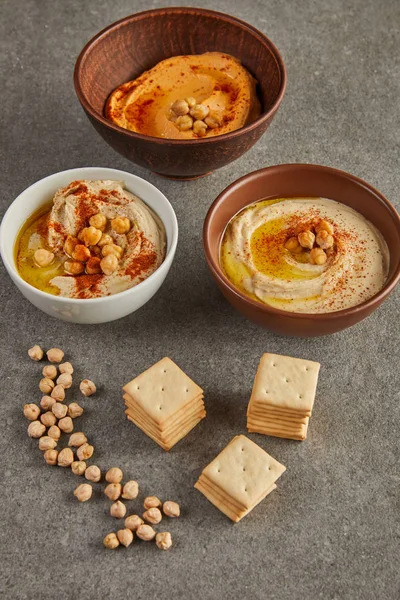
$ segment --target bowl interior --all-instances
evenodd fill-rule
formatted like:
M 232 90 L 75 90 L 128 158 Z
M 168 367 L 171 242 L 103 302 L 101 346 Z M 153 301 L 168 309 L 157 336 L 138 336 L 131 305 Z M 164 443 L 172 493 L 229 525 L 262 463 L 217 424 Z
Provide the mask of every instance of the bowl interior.
M 125 82 L 135 78 L 164 59 L 174 56 L 188 54 L 198 54 L 210 51 L 216 51 L 228 53 L 241 60 L 243 64 L 259 82 L 259 94 L 264 113 L 272 108 L 282 91 L 285 76 L 283 64 L 275 47 L 268 39 L 249 25 L 225 14 L 194 8 L 170 8 L 144 12 L 127 18 L 108 27 L 89 42 L 83 50 L 78 60 L 75 75 L 77 91 L 81 101 L 94 111 L 102 118 L 105 103 L 110 93 L 118 86 Z

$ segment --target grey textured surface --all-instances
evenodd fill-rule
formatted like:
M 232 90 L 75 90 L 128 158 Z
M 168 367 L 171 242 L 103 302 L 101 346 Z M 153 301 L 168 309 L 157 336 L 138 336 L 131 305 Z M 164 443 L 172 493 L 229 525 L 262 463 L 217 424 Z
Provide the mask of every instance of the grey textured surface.
M 297 161 L 326 164 L 352 172 L 378 188 L 398 206 L 399 66 L 395 45 L 399 38 L 400 4 L 395 0 L 226 1 L 201 3 L 239 16 L 260 28 L 279 46 L 288 69 L 288 86 L 283 105 L 267 134 L 245 157 L 207 178 L 187 183 L 167 181 L 133 166 L 114 152 L 98 137 L 82 112 L 73 92 L 72 69 L 83 43 L 107 24 L 135 11 L 177 2 L 4 0 L 1 4 L 2 117 L 2 213 L 20 191 L 45 175 L 74 166 L 110 166 L 135 172 L 158 186 L 173 203 L 181 227 L 176 261 L 160 293 L 137 313 L 110 325 L 88 327 L 68 325 L 48 318 L 30 305 L 10 282 L 1 264 L 1 427 L 0 596 L 7 599 L 53 598 L 220 599 L 394 599 L 399 597 L 399 289 L 370 319 L 338 335 L 312 340 L 280 338 L 245 321 L 221 297 L 208 272 L 201 249 L 201 225 L 211 201 L 230 181 L 263 165 Z M 36 443 L 26 437 L 26 422 L 20 412 L 25 401 L 38 401 L 39 366 L 27 359 L 26 349 L 35 343 L 62 347 L 76 368 L 75 380 L 87 375 L 99 384 L 99 395 L 84 401 L 86 411 L 80 423 L 96 447 L 95 462 L 103 468 L 117 464 L 140 482 L 143 491 L 182 502 L 183 517 L 169 526 L 177 545 L 170 553 L 160 553 L 152 544 L 133 544 L 127 551 L 104 551 L 101 538 L 116 526 L 107 514 L 108 503 L 99 490 L 93 501 L 79 506 L 71 494 L 78 480 L 69 471 L 45 466 Z M 245 411 L 258 359 L 264 350 L 318 360 L 322 363 L 317 399 L 306 442 L 298 443 L 257 435 L 249 436 L 288 467 L 275 492 L 239 524 L 234 526 L 192 487 L 203 466 L 238 432 L 245 432 Z M 120 386 L 164 355 L 170 355 L 204 390 L 209 416 L 168 455 L 124 419 Z M 78 398 L 75 386 L 69 398 Z

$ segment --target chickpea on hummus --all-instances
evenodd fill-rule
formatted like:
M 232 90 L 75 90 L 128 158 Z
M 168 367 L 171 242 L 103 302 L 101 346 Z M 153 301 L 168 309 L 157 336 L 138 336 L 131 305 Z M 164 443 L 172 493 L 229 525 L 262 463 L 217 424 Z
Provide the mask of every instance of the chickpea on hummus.
M 244 209 L 231 220 L 225 232 L 221 249 L 221 265 L 226 275 L 237 288 L 254 299 L 282 310 L 301 313 L 328 313 L 355 306 L 369 299 L 383 287 L 388 273 L 389 253 L 385 242 L 379 231 L 359 213 L 344 204 L 325 198 L 280 198 L 280 199 L 260 201 Z
M 151 275 L 163 262 L 166 252 L 166 235 L 164 225 L 158 216 L 140 199 L 124 189 L 122 182 L 105 180 L 95 181 L 82 180 L 73 182 L 56 192 L 51 209 L 31 217 L 18 237 L 16 248 L 16 262 L 19 273 L 23 279 L 38 289 L 52 294 L 70 298 L 93 298 L 111 295 L 133 287 Z
M 261 107 L 256 94 L 256 81 L 237 59 L 230 55 L 217 52 L 208 52 L 200 55 L 176 56 L 162 61 L 136 79 L 123 84 L 113 91 L 106 104 L 105 116 L 119 126 L 145 135 L 173 139 L 195 139 L 200 137 L 220 135 L 240 128 L 253 121 L 260 115 Z

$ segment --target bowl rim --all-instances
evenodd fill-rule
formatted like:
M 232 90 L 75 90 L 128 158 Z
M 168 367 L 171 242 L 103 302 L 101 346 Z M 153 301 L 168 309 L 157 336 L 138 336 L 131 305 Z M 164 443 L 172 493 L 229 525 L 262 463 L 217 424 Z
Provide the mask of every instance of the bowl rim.
M 215 213 L 223 201 L 229 196 L 231 192 L 246 183 L 261 176 L 264 172 L 277 171 L 291 172 L 306 169 L 315 172 L 323 172 L 330 173 L 339 177 L 351 180 L 379 197 L 383 202 L 390 213 L 400 233 L 400 215 L 388 199 L 375 188 L 360 178 L 344 171 L 331 167 L 309 163 L 288 163 L 265 167 L 247 174 L 236 180 L 226 187 L 216 198 L 208 210 L 203 227 L 203 248 L 208 266 L 216 280 L 224 287 L 228 288 L 230 292 L 240 300 L 263 312 L 289 319 L 311 320 L 322 321 L 329 319 L 340 319 L 377 306 L 390 294 L 400 280 L 400 259 L 391 278 L 387 280 L 381 290 L 367 300 L 357 305 L 341 310 L 324 313 L 304 313 L 285 311 L 259 302 L 246 295 L 233 285 L 223 272 L 219 262 L 213 259 L 209 241 L 209 233 Z M 255 202 L 255 200 L 243 206 L 241 210 Z M 224 232 L 230 220 L 224 225 Z
M 163 270 L 167 273 L 173 261 L 177 245 L 179 228 L 177 218 L 174 210 L 171 204 L 164 194 L 154 185 L 146 180 L 138 176 L 128 172 L 108 167 L 78 167 L 56 172 L 42 178 L 30 185 L 19 193 L 9 206 L 2 219 L 0 226 L 0 252 L 4 265 L 12 279 L 11 272 L 17 278 L 22 287 L 44 299 L 51 299 L 56 302 L 88 306 L 88 305 L 113 302 L 118 298 L 124 297 L 135 292 L 138 288 L 142 289 L 149 286 L 159 275 Z M 50 294 L 39 289 L 25 281 L 19 273 L 15 265 L 9 262 L 5 248 L 4 236 L 3 231 L 7 224 L 12 207 L 20 198 L 20 197 L 46 181 L 54 179 L 61 175 L 78 172 L 95 171 L 104 172 L 105 170 L 115 174 L 116 177 L 120 176 L 122 180 L 126 175 L 146 184 L 151 192 L 156 192 L 157 196 L 162 199 L 167 209 L 170 213 L 172 234 L 170 241 L 170 247 L 167 251 L 164 260 L 152 274 L 137 285 L 120 292 L 106 296 L 85 299 L 71 298 Z M 167 238 L 167 249 L 169 240 Z M 147 203 L 145 198 L 143 202 Z M 161 221 L 164 223 L 160 216 Z
M 240 136 L 252 131 L 265 122 L 277 111 L 282 101 L 287 86 L 287 71 L 282 57 L 276 46 L 266 35 L 250 24 L 236 17 L 222 12 L 204 8 L 192 7 L 164 7 L 138 12 L 115 21 L 100 31 L 87 42 L 81 51 L 75 63 L 73 79 L 75 91 L 79 101 L 87 113 L 97 121 L 118 133 L 122 133 L 134 140 L 149 141 L 163 145 L 169 144 L 175 146 L 211 144 L 219 141 L 223 142 Z M 279 92 L 273 104 L 267 112 L 263 112 L 256 120 L 241 128 L 218 136 L 188 140 L 163 138 L 141 134 L 121 127 L 106 119 L 104 115 L 95 110 L 87 100 L 82 88 L 80 80 L 81 67 L 89 50 L 96 45 L 112 30 L 118 27 L 125 22 L 138 21 L 153 15 L 183 13 L 189 14 L 213 16 L 232 24 L 238 25 L 243 29 L 247 30 L 269 48 L 274 58 L 281 77 Z

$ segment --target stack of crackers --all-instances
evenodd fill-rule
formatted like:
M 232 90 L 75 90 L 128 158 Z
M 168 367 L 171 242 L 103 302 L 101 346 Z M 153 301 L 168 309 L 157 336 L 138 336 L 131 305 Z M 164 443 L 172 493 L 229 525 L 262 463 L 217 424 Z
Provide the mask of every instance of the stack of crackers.
M 125 393 L 123 396 L 126 406 L 125 412 L 128 418 L 165 450 L 168 451 L 204 418 L 206 414 L 203 399 L 203 390 L 188 377 L 172 360 L 166 357 L 155 364 L 123 387 Z
M 256 444 L 242 434 L 234 438 L 225 448 L 203 471 L 195 486 L 207 499 L 234 522 L 238 522 L 272 491 L 276 488 L 275 482 L 287 468 L 272 457 Z
M 249 432 L 256 432 L 278 437 L 300 440 L 306 439 L 309 420 L 312 413 L 320 366 L 317 362 L 266 353 L 262 357 L 257 371 L 247 412 L 247 427 Z

